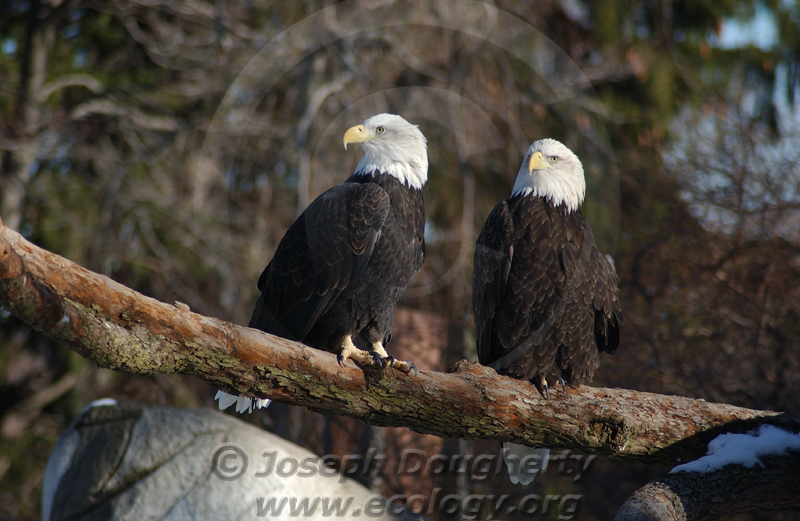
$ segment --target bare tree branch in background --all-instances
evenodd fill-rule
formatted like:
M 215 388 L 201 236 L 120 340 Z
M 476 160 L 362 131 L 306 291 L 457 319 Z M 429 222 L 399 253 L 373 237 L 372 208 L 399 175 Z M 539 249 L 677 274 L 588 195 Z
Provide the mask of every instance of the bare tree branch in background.
M 57 16 L 49 17 L 45 6 L 38 1 L 33 1 L 29 9 L 29 22 L 25 39 L 24 53 L 19 81 L 17 103 L 14 109 L 18 125 L 12 130 L 17 142 L 15 147 L 7 151 L 9 158 L 5 161 L 0 161 L 0 165 L 7 164 L 7 170 L 1 170 L 3 190 L 0 202 L 0 212 L 13 228 L 19 228 L 32 166 L 37 156 L 38 136 L 45 123 L 42 103 L 43 98 L 41 93 L 46 81 L 48 69 L 48 61 L 55 37 Z M 70 1 L 64 1 L 61 6 L 68 6 Z
M 347 71 L 334 80 L 315 87 L 308 97 L 305 110 L 297 126 L 296 140 L 299 158 L 298 200 L 296 214 L 300 215 L 312 200 L 309 193 L 310 169 L 310 153 L 308 148 L 309 130 L 323 102 L 330 96 L 342 90 L 352 77 L 351 73 Z

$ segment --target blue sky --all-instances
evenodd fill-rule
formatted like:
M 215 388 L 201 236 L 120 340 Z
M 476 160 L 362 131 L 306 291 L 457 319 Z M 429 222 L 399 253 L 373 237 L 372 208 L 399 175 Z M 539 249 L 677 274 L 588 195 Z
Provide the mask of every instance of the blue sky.
M 757 4 L 753 18 L 746 20 L 739 20 L 734 18 L 724 19 L 722 23 L 719 35 L 712 34 L 709 39 L 712 45 L 723 49 L 739 48 L 754 45 L 765 51 L 772 49 L 778 43 L 778 32 L 774 14 L 771 10 L 762 4 Z

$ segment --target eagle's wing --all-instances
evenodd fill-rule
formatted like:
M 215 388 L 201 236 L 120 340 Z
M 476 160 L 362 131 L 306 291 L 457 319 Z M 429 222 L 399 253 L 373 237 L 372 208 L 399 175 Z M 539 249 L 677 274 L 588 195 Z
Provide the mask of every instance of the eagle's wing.
M 502 201 L 493 208 L 486 221 L 477 241 L 474 256 L 473 293 L 473 307 L 477 347 L 480 364 L 488 365 L 500 355 L 493 353 L 493 339 L 492 332 L 495 313 L 505 297 L 506 284 L 514 253 L 512 244 L 513 220 L 506 201 Z
M 594 338 L 599 352 L 615 353 L 620 341 L 620 331 L 623 319 L 618 292 L 618 276 L 610 258 L 600 253 L 594 245 L 593 237 L 591 238 L 592 250 L 591 249 L 592 258 L 590 263 L 594 287 L 594 296 L 592 302 L 594 310 Z
M 258 287 L 262 292 L 250 322 L 250 326 L 287 338 L 301 340 L 306 336 L 319 318 L 327 311 L 344 289 L 361 275 L 369 261 L 391 207 L 389 196 L 380 186 L 372 183 L 344 183 L 332 188 L 314 200 L 288 230 L 278 246 L 273 258 L 260 277 Z
M 558 363 L 564 378 L 569 382 L 580 384 L 588 382 L 599 363 L 598 352 L 614 352 L 619 342 L 619 330 L 622 320 L 621 308 L 617 292 L 617 278 L 613 265 L 597 248 L 590 228 L 587 223 L 582 232 L 583 239 L 580 249 L 570 242 L 562 249 L 561 258 L 569 282 L 564 291 L 562 302 L 566 303 L 565 311 L 569 310 L 560 323 L 560 347 Z

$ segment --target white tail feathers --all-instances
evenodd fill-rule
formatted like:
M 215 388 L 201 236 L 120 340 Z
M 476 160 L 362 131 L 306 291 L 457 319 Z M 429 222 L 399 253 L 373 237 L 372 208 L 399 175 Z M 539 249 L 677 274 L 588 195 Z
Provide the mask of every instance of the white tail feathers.
M 253 409 L 259 409 L 268 407 L 271 402 L 271 399 L 259 399 L 232 395 L 219 390 L 215 396 L 215 400 L 219 400 L 219 409 L 224 410 L 232 405 L 236 404 L 236 412 L 241 413 L 248 412 L 252 413 Z
M 550 450 L 546 448 L 535 448 L 523 445 L 506 442 L 503 445 L 503 458 L 508 468 L 510 480 L 514 484 L 528 485 L 533 481 L 540 471 L 544 471 L 547 467 L 549 459 Z

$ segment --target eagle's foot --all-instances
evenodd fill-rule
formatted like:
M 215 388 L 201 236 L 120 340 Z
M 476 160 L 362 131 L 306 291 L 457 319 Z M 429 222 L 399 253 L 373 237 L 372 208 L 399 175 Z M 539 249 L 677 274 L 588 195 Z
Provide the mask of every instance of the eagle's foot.
M 387 366 L 391 357 L 389 357 L 383 346 L 382 342 L 377 342 L 372 344 L 371 349 L 371 354 L 372 366 L 379 371 L 383 371 Z
M 381 371 L 387 367 L 389 358 L 382 356 L 376 352 L 372 352 L 371 355 L 372 362 L 372 366 L 376 368 Z
M 402 361 L 396 360 L 393 356 L 389 356 L 389 366 L 397 369 L 406 374 L 410 374 L 413 370 L 415 377 L 418 375 L 418 370 L 415 365 L 411 362 L 407 361 Z
M 559 382 L 562 388 L 562 392 L 566 392 L 566 384 L 562 376 L 558 375 L 557 378 L 558 384 Z
M 346 360 L 351 359 L 358 365 L 362 366 L 369 365 L 373 365 L 373 359 L 370 353 L 357 348 L 352 342 L 351 337 L 346 337 L 342 342 L 340 352 L 337 356 L 337 361 L 340 366 L 344 367 Z
M 544 376 L 540 375 L 536 375 L 532 382 L 537 388 L 546 400 L 549 400 L 549 387 L 547 382 Z
M 381 342 L 377 342 L 372 344 L 371 349 L 372 353 L 384 359 L 389 358 L 389 356 Z

